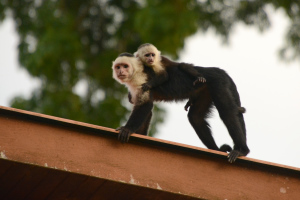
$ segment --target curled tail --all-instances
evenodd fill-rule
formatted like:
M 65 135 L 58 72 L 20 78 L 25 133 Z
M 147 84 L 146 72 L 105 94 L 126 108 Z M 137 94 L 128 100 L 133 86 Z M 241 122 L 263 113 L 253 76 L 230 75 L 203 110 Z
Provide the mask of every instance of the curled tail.
M 220 147 L 220 151 L 225 152 L 231 152 L 232 150 L 232 149 L 229 145 L 225 144 L 224 144 Z

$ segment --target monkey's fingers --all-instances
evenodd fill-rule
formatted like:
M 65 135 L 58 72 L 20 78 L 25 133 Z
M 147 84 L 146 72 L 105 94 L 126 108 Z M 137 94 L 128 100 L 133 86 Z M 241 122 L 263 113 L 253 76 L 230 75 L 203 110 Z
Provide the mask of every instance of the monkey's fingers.
M 198 79 L 196 79 L 193 83 L 193 85 L 196 85 L 198 83 Z
M 238 157 L 242 155 L 243 154 L 239 151 L 237 150 L 233 150 L 229 153 L 228 157 L 228 161 L 231 163 L 235 162 L 235 161 Z
M 206 79 L 203 77 L 198 77 L 198 82 L 204 83 L 205 81 L 206 83 Z
M 125 127 L 123 126 L 119 128 L 120 132 L 119 130 L 118 140 L 120 140 L 120 142 L 124 143 L 129 141 L 129 138 L 132 132 L 128 129 Z
M 126 142 L 128 142 L 131 135 L 132 134 L 128 133 L 127 134 Z
M 203 77 L 197 77 L 197 78 L 193 83 L 193 85 L 196 85 L 198 83 L 205 83 L 206 81 L 207 80 Z
M 118 138 L 118 139 L 121 143 L 125 143 L 126 142 L 125 139 L 126 135 L 125 137 L 126 133 L 122 132 L 120 132 Z
M 131 133 L 130 132 L 126 132 L 122 135 L 122 138 L 121 142 L 123 143 L 127 143 L 128 142 L 131 135 Z
M 118 140 L 121 140 L 121 132 L 119 132 L 118 136 Z
M 119 131 L 118 138 L 118 140 L 122 141 L 124 131 L 124 127 L 122 126 L 118 128 L 115 130 Z

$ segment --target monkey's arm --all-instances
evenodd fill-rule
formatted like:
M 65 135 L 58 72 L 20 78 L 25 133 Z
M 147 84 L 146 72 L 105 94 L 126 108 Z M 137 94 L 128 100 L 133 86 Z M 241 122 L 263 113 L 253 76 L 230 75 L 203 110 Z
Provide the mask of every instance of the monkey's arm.
M 193 84 L 196 85 L 198 83 L 205 83 L 206 81 L 206 80 L 203 75 L 196 70 L 193 65 L 185 63 L 179 63 L 178 67 L 183 71 L 189 75 L 190 75 L 196 78 L 196 79 Z
M 135 132 L 145 123 L 147 123 L 147 120 L 152 111 L 153 106 L 153 102 L 151 100 L 140 105 L 135 105 L 131 114 L 125 126 L 121 126 L 115 130 L 119 130 L 119 133 L 118 138 L 122 143 L 130 141 L 129 140 L 129 138 L 131 134 Z
M 160 85 L 166 81 L 168 80 L 168 73 L 164 70 L 160 71 L 159 73 L 155 74 L 155 76 L 151 78 L 148 82 L 143 84 L 142 86 L 142 90 L 145 91 L 150 90 L 150 89 Z

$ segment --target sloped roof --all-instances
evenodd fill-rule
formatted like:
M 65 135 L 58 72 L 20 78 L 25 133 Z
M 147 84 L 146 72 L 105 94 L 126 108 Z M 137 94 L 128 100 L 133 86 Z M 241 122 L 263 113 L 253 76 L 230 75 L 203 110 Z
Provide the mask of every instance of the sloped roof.
M 128 143 L 124 144 L 117 141 L 117 132 L 113 129 L 36 113 L 0 106 L 0 199 L 165 199 L 297 199 L 300 195 L 300 169 L 257 160 L 245 157 L 239 159 L 233 164 L 228 163 L 225 153 L 166 141 L 141 135 L 133 134 Z

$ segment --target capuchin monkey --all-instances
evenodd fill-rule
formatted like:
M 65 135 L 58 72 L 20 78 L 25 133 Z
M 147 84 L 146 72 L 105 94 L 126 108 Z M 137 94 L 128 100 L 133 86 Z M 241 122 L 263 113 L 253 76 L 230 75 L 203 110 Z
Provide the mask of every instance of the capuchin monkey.
M 196 78 L 196 79 L 193 83 L 194 86 L 198 83 L 202 83 L 206 82 L 206 80 L 201 73 L 194 69 L 194 67 L 189 65 L 180 65 L 180 63 L 176 64 L 176 66 L 174 65 L 170 65 L 166 66 L 162 64 L 162 58 L 161 53 L 154 45 L 149 43 L 146 43 L 139 46 L 137 52 L 134 53 L 134 56 L 140 59 L 143 64 L 151 68 L 152 68 L 155 73 L 155 76 L 150 80 L 146 83 L 144 83 L 142 87 L 143 91 L 145 91 L 149 90 L 154 87 L 159 85 L 168 80 L 168 75 L 166 69 L 166 67 L 177 67 L 181 70 L 185 72 L 192 77 Z
M 134 105 L 133 110 L 126 124 L 116 129 L 120 131 L 118 138 L 121 142 L 128 142 L 130 136 L 133 132 L 144 135 L 148 135 L 148 130 L 152 115 L 153 103 L 153 99 L 150 91 L 143 91 L 141 86 L 148 81 L 148 73 L 145 72 L 142 64 L 140 60 L 136 58 L 131 54 L 127 53 L 122 53 L 113 63 L 112 70 L 113 68 L 113 78 L 120 83 L 125 85 L 128 89 L 130 102 Z
M 144 92 L 143 85 L 156 78 L 157 72 L 153 68 L 146 65 L 129 53 L 122 53 L 113 63 L 113 78 L 122 84 L 126 85 L 130 94 L 131 101 L 134 105 L 132 112 L 126 124 L 116 130 L 120 130 L 118 138 L 121 142 L 128 142 L 129 138 L 132 133 L 147 135 L 149 125 L 151 120 L 154 101 L 180 101 L 189 99 L 188 105 L 185 107 L 189 108 L 188 115 L 189 121 L 200 139 L 207 148 L 226 152 L 230 152 L 227 159 L 232 163 L 240 156 L 246 156 L 250 151 L 246 143 L 246 130 L 242 112 L 244 109 L 241 105 L 239 95 L 236 87 L 233 81 L 230 77 L 224 70 L 214 67 L 195 67 L 190 64 L 174 62 L 161 55 L 161 63 L 167 74 L 168 79 Z M 220 117 L 223 121 L 234 143 L 233 151 L 229 145 L 223 145 L 219 148 L 213 139 L 207 119 L 213 106 L 217 108 Z M 199 85 L 194 83 L 196 78 L 191 76 L 182 69 L 182 66 L 191 67 L 206 78 L 206 82 Z

